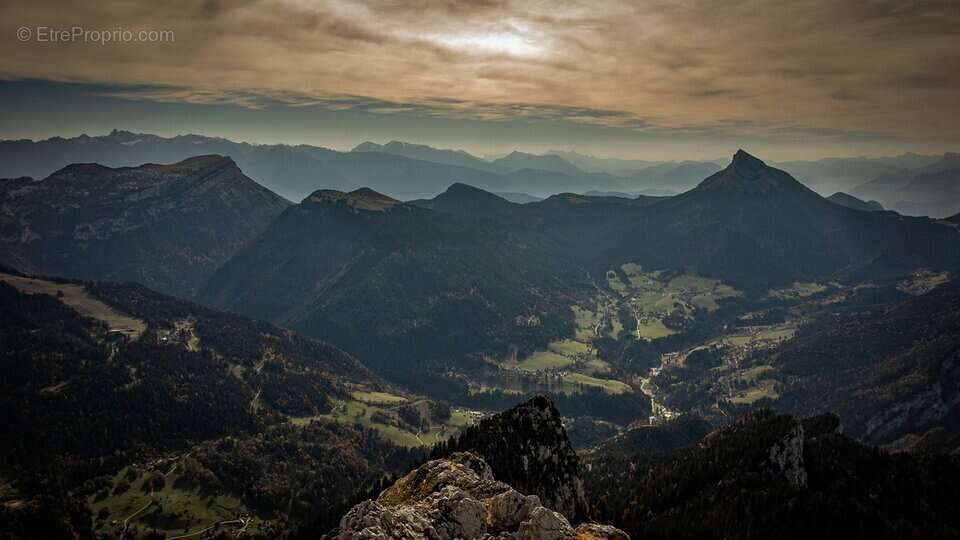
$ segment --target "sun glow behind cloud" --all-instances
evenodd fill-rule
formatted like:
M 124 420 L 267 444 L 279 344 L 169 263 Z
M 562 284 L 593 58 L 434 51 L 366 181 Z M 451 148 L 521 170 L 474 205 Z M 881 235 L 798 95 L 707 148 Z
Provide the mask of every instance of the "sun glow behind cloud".
M 482 32 L 446 33 L 430 34 L 426 35 L 427 40 L 460 53 L 471 54 L 506 55 L 522 58 L 530 58 L 546 56 L 547 50 L 545 36 L 528 25 L 518 21 L 511 21 Z

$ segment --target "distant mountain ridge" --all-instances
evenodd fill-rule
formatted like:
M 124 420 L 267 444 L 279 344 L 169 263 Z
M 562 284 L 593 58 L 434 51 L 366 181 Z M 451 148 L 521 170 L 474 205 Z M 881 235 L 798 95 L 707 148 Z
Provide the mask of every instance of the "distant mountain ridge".
M 772 163 L 773 165 L 788 171 L 801 181 L 822 194 L 832 193 L 838 191 L 850 192 L 858 197 L 862 195 L 853 191 L 858 186 L 881 175 L 898 174 L 903 171 L 920 168 L 936 161 L 941 156 L 933 155 L 922 155 L 909 152 L 894 156 L 870 158 L 864 157 L 828 158 L 806 161 L 792 160 Z
M 93 137 L 85 135 L 69 139 L 53 138 L 35 142 L 27 140 L 0 141 L 0 178 L 45 177 L 68 164 L 94 162 L 113 167 L 136 166 L 145 163 L 173 163 L 202 153 L 230 156 L 246 173 L 285 198 L 296 201 L 319 189 L 346 191 L 367 187 L 399 199 L 414 199 L 434 196 L 454 182 L 462 182 L 492 191 L 519 192 L 541 195 L 583 189 L 624 190 L 624 179 L 608 175 L 587 174 L 568 168 L 570 174 L 534 169 L 503 171 L 497 166 L 457 151 L 438 150 L 424 146 L 397 142 L 385 145 L 363 144 L 353 152 L 342 152 L 309 145 L 263 145 L 233 142 L 225 139 L 195 135 L 183 135 L 169 138 L 115 130 L 108 135 Z
M 916 169 L 891 171 L 854 188 L 852 193 L 857 196 L 875 199 L 883 203 L 886 207 L 908 215 L 928 215 L 932 217 L 946 217 L 960 211 L 960 153 L 952 153 L 948 152 L 939 159 Z
M 521 152 L 506 161 L 508 168 L 461 151 L 438 149 L 420 144 L 392 141 L 385 144 L 361 143 L 348 153 L 309 145 L 258 144 L 240 143 L 217 137 L 182 135 L 168 138 L 116 130 L 105 136 L 56 137 L 40 141 L 20 140 L 0 141 L 0 178 L 45 177 L 68 164 L 96 162 L 110 167 L 135 166 L 145 163 L 172 163 L 200 154 L 230 155 L 246 173 L 285 198 L 296 201 L 319 189 L 353 190 L 366 186 L 401 200 L 433 197 L 454 182 L 462 182 L 494 192 L 525 193 L 542 198 L 559 192 L 610 191 L 671 195 L 693 188 L 701 179 L 721 169 L 715 160 L 669 162 L 594 158 L 573 152 L 551 151 L 539 156 Z M 905 155 L 888 158 L 841 158 L 785 162 L 779 165 L 822 194 L 849 190 L 881 174 L 917 169 L 938 160 L 938 156 Z
M 592 172 L 606 172 L 612 174 L 625 174 L 654 166 L 664 164 L 662 161 L 609 158 L 602 158 L 573 151 L 551 150 L 547 150 L 546 154 L 559 156 L 582 170 Z
M 460 150 L 437 149 L 429 146 L 398 141 L 391 141 L 382 145 L 371 142 L 364 142 L 353 148 L 350 152 L 379 152 L 397 155 L 427 161 L 477 169 L 497 173 L 507 172 L 504 168 Z
M 842 192 L 838 192 L 826 198 L 837 204 L 850 208 L 867 211 L 883 211 L 884 209 L 882 205 L 876 201 L 864 201 L 846 193 Z
M 514 151 L 507 155 L 492 162 L 501 168 L 510 172 L 515 172 L 525 169 L 549 171 L 573 176 L 580 175 L 584 172 L 572 164 L 560 157 L 555 155 L 536 155 L 518 151 Z

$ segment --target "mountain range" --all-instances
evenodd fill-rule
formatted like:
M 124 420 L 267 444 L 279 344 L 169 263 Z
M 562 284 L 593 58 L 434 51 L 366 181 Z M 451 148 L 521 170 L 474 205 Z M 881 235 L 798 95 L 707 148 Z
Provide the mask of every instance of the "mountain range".
M 245 171 L 273 191 L 290 200 L 300 200 L 319 188 L 349 191 L 363 187 L 372 188 L 398 198 L 407 199 L 435 195 L 454 182 L 463 182 L 495 191 L 519 192 L 542 195 L 585 187 L 589 189 L 623 189 L 623 179 L 603 174 L 565 174 L 535 169 L 511 170 L 493 165 L 460 153 L 401 143 L 379 147 L 363 144 L 348 153 L 307 145 L 257 145 L 195 135 L 185 135 L 169 138 L 114 130 L 107 136 L 90 137 L 86 135 L 70 139 L 54 138 L 36 142 L 26 140 L 0 141 L 0 178 L 44 178 L 62 167 L 75 163 L 96 163 L 113 167 L 126 167 L 149 163 L 170 163 L 205 154 L 230 156 Z
M 868 197 L 882 201 L 889 208 L 908 215 L 928 215 L 934 217 L 947 217 L 960 211 L 960 153 L 947 153 L 941 159 L 915 169 L 894 171 L 879 176 L 853 189 L 853 195 Z
M 371 187 L 314 189 L 294 204 L 260 185 L 229 157 L 205 154 L 167 165 L 68 164 L 42 180 L 19 178 L 0 182 L 1 360 L 8 376 L 0 387 L 0 415 L 19 439 L 5 451 L 0 477 L 0 525 L 23 538 L 128 534 L 125 528 L 191 533 L 215 522 L 253 536 L 364 535 L 513 536 L 693 538 L 789 536 L 788 531 L 825 535 L 826 525 L 851 520 L 837 530 L 883 537 L 953 535 L 958 528 L 945 502 L 955 500 L 958 388 L 956 311 L 960 237 L 956 220 L 903 216 L 841 192 L 827 199 L 789 174 L 742 150 L 691 189 L 672 196 L 629 195 L 621 190 L 558 190 L 539 200 L 516 204 L 483 187 L 521 179 L 552 188 L 585 178 L 627 178 L 563 165 L 560 158 L 514 153 L 485 171 L 468 166 L 473 156 L 392 142 L 347 152 L 248 146 L 250 152 L 289 150 L 357 178 L 384 169 L 387 185 L 405 174 L 427 187 L 455 168 L 480 183 L 448 181 L 437 195 L 405 200 Z M 187 141 L 175 138 L 124 145 L 156 144 L 171 151 Z M 94 147 L 131 141 L 132 134 L 114 133 L 115 141 L 87 141 Z M 574 451 L 567 428 L 587 447 Z
M 353 148 L 350 152 L 375 152 L 389 154 L 431 162 L 477 169 L 493 173 L 504 173 L 508 170 L 494 162 L 487 161 L 460 150 L 437 149 L 426 145 L 407 143 L 400 141 L 391 141 L 385 144 L 379 144 L 371 142 L 364 142 Z
M 112 169 L 96 166 L 70 166 L 40 182 L 21 180 L 4 183 L 4 264 L 21 271 L 86 279 L 135 280 L 173 294 L 276 323 L 337 344 L 373 366 L 410 381 L 441 365 L 482 362 L 483 355 L 526 354 L 574 331 L 569 305 L 583 299 L 609 269 L 633 262 L 649 268 L 690 269 L 750 292 L 803 280 L 879 278 L 907 274 L 918 267 L 954 269 L 960 260 L 957 229 L 925 218 L 909 218 L 890 212 L 861 212 L 826 200 L 785 173 L 740 150 L 726 167 L 683 194 L 668 198 L 558 195 L 522 206 L 466 184 L 455 184 L 433 199 L 403 202 L 367 188 L 351 191 L 319 190 L 292 206 L 246 177 L 230 159 L 210 156 L 188 160 L 175 165 Z
M 450 357 L 483 351 L 505 354 L 511 343 L 545 343 L 549 336 L 569 328 L 569 316 L 561 299 L 568 287 L 562 279 L 573 271 L 558 271 L 551 254 L 561 250 L 553 241 L 522 229 L 513 232 L 508 224 L 432 210 L 395 200 L 367 189 L 346 193 L 321 189 L 283 213 L 259 239 L 212 275 L 198 297 L 208 304 L 272 321 L 340 344 L 387 372 L 418 376 Z M 517 207 L 491 194 L 464 187 L 469 204 L 479 210 L 489 208 L 474 198 Z M 517 319 L 537 317 L 537 325 L 516 324 Z M 457 198 L 460 189 L 454 186 L 442 200 Z M 247 286 L 253 279 L 259 286 Z
M 702 179 L 720 170 L 724 160 L 683 161 L 650 161 L 598 158 L 567 151 L 551 151 L 540 155 L 518 152 L 489 161 L 460 150 L 448 150 L 399 141 L 380 144 L 365 141 L 347 153 L 309 145 L 263 145 L 235 142 L 221 138 L 196 135 L 183 135 L 169 138 L 116 130 L 105 136 L 56 137 L 40 141 L 20 140 L 0 141 L 0 178 L 43 178 L 73 163 L 96 163 L 112 167 L 129 167 L 147 163 L 172 163 L 203 154 L 229 155 L 246 173 L 286 199 L 297 202 L 319 188 L 351 191 L 365 186 L 399 199 L 431 198 L 456 181 L 496 192 L 526 194 L 541 198 L 561 192 L 614 191 L 633 194 L 672 195 L 691 189 Z M 910 213 L 924 212 L 924 206 L 896 208 L 893 202 L 912 202 L 910 198 L 891 201 L 851 190 L 882 175 L 905 176 L 943 157 L 906 154 L 887 158 L 841 158 L 775 163 L 823 195 L 843 191 L 859 197 L 875 198 L 889 208 Z

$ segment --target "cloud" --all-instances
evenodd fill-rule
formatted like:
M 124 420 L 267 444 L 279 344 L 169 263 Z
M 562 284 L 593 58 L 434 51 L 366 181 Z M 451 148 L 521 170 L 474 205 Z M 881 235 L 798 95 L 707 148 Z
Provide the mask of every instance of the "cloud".
M 195 88 L 157 85 L 80 85 L 85 93 L 121 99 L 205 105 L 228 105 L 257 109 L 280 106 L 289 107 L 313 107 L 331 110 L 349 111 L 467 120 L 504 121 L 559 121 L 603 127 L 612 127 L 641 130 L 650 127 L 648 123 L 624 111 L 609 110 L 530 103 L 503 103 L 481 102 L 445 97 L 428 97 L 405 101 L 391 101 L 365 96 L 343 95 L 312 95 L 293 92 L 261 90 L 216 91 L 199 90 Z
M 556 1 L 458 0 L 332 0 L 320 4 L 303 0 L 177 0 L 150 5 L 117 0 L 89 3 L 75 0 L 0 5 L 0 78 L 112 84 L 127 99 L 231 104 L 254 108 L 276 105 L 346 108 L 376 113 L 496 120 L 506 119 L 563 121 L 637 130 L 764 133 L 799 129 L 807 134 L 864 133 L 960 137 L 960 114 L 955 105 L 960 77 L 960 8 L 954 0 L 837 2 L 833 0 L 646 0 Z M 19 26 L 100 29 L 170 29 L 177 35 L 173 43 L 117 43 L 113 44 L 17 42 L 14 34 Z

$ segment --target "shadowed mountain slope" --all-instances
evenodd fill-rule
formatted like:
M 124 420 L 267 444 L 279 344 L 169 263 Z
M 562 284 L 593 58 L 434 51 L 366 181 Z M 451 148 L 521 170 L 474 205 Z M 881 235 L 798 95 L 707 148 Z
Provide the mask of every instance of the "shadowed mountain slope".
M 364 366 L 339 349 L 264 323 L 208 309 L 130 284 L 63 282 L 0 274 L 0 368 L 5 374 L 0 386 L 0 420 L 13 436 L 0 453 L 4 489 L 0 491 L 0 530 L 14 538 L 120 537 L 116 525 L 142 506 L 145 515 L 131 521 L 127 535 L 142 536 L 157 528 L 169 536 L 243 514 L 254 516 L 256 536 L 278 538 L 284 530 L 328 509 L 347 492 L 374 484 L 383 474 L 403 470 L 417 453 L 391 445 L 372 430 L 339 424 L 321 417 L 358 387 L 387 390 Z M 118 332 L 114 327 L 121 321 L 139 320 L 141 333 Z M 108 304 L 109 310 L 81 309 L 96 304 Z M 316 419 L 311 423 L 293 423 L 289 417 Z
M 594 496 L 595 519 L 612 521 L 636 538 L 741 538 L 745 539 L 835 537 L 876 538 L 900 538 L 909 537 L 948 538 L 956 535 L 960 525 L 952 504 L 957 500 L 960 465 L 954 457 L 940 456 L 918 459 L 904 455 L 892 456 L 840 434 L 838 418 L 827 414 L 803 420 L 765 410 L 748 414 L 713 432 L 691 446 L 667 452 L 620 452 L 615 443 L 586 456 L 588 493 Z
M 219 156 L 199 156 L 171 165 L 150 165 L 115 169 L 94 164 L 71 165 L 38 182 L 19 180 L 0 183 L 0 261 L 13 268 L 37 274 L 120 281 L 136 281 L 168 293 L 190 297 L 207 276 L 265 229 L 290 203 L 245 176 L 231 159 Z
M 822 314 L 801 329 L 796 338 L 784 344 L 768 361 L 784 375 L 785 391 L 779 402 L 784 409 L 800 412 L 828 410 L 839 414 L 851 436 L 877 444 L 890 442 L 909 433 L 920 433 L 942 424 L 954 431 L 960 430 L 960 311 L 960 285 L 954 280 L 915 297 L 887 305 L 870 305 L 846 312 Z
M 342 194 L 320 191 L 283 213 L 257 241 L 213 274 L 200 296 L 208 303 L 275 322 L 334 342 L 382 369 L 409 374 L 410 362 L 423 366 L 480 351 L 503 354 L 511 343 L 534 344 L 570 327 L 572 316 L 561 299 L 570 286 L 563 280 L 572 270 L 556 271 L 554 252 L 547 241 L 489 220 L 479 220 L 402 203 L 383 204 L 384 197 L 368 190 Z M 512 204 L 483 192 L 480 205 L 485 213 L 489 202 L 502 206 Z M 476 190 L 454 188 L 446 202 L 456 203 L 458 190 L 477 195 Z M 535 325 L 518 323 L 534 316 Z

